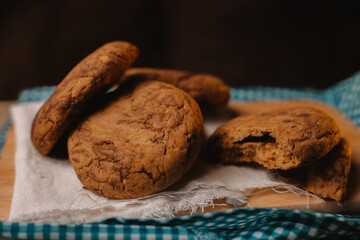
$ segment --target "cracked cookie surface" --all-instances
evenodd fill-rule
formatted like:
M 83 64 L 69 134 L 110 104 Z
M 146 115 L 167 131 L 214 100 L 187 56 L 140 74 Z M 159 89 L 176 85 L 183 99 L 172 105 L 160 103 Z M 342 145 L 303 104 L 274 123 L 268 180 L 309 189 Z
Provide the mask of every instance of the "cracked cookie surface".
M 229 87 L 224 81 L 217 77 L 213 75 L 207 74 L 194 74 L 189 72 L 183 71 L 163 69 L 147 68 L 129 68 L 125 73 L 121 81 L 135 81 L 154 80 L 168 83 L 173 85 L 183 90 L 195 99 L 198 103 L 202 103 L 214 105 L 225 105 L 228 101 L 230 97 Z
M 67 76 L 61 81 L 52 95 L 44 104 L 38 112 L 33 122 L 31 134 L 31 138 L 34 145 L 39 152 L 43 154 L 48 154 L 60 138 L 83 109 L 86 104 L 93 98 L 98 95 L 105 92 L 109 88 L 119 79 L 124 72 L 135 60 L 138 54 L 138 49 L 133 45 L 126 42 L 117 41 L 108 43 L 104 45 L 89 55 L 73 68 Z
M 325 113 L 319 110 L 312 108 L 291 108 L 266 112 L 258 114 L 240 116 L 231 120 L 227 123 L 216 130 L 210 138 L 208 144 L 210 155 L 215 160 L 224 163 L 256 162 L 270 169 L 281 169 L 285 170 L 298 167 L 319 159 L 326 155 L 340 140 L 340 132 L 339 128 L 333 119 Z
M 169 84 L 153 81 L 139 83 L 134 89 L 123 90 L 119 93 L 114 93 L 116 97 L 101 109 L 91 114 L 73 131 L 68 140 L 69 158 L 80 180 L 87 189 L 99 195 L 110 198 L 135 198 L 150 195 L 163 190 L 177 181 L 188 171 L 195 161 L 201 148 L 202 140 L 203 119 L 199 107 L 193 98 L 181 90 Z

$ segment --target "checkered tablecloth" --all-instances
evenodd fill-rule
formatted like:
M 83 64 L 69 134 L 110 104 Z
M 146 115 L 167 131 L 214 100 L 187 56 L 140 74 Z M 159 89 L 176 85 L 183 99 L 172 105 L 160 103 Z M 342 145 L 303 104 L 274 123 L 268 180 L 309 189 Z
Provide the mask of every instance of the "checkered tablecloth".
M 317 239 L 321 238 L 332 239 L 360 239 L 360 219 L 356 217 L 337 214 L 324 214 L 308 212 L 296 210 L 289 210 L 274 208 L 243 208 L 241 209 L 232 209 L 224 211 L 190 216 L 185 216 L 164 220 L 116 219 L 109 219 L 99 223 L 85 224 L 56 225 L 29 223 L 0 223 L 0 236 L 6 237 L 26 239 L 146 239 L 260 239 Z
M 321 238 L 328 239 L 360 239 L 360 211 L 349 215 L 316 213 L 296 210 L 273 208 L 241 208 L 212 213 L 206 213 L 198 215 L 186 216 L 163 220 L 139 219 L 108 219 L 99 223 L 62 225 L 50 224 L 0 222 L 0 237 L 27 239 L 163 239 L 317 239 Z M 337 108 L 342 112 L 356 125 L 360 128 L 360 72 L 324 91 L 317 91 L 309 89 L 259 88 L 231 88 L 231 101 L 262 101 L 280 99 L 310 99 L 325 102 Z M 20 94 L 18 102 L 40 101 L 45 100 L 51 95 L 56 87 L 42 87 L 25 90 Z M 11 124 L 9 120 L 0 133 L 0 152 L 6 136 L 6 134 Z

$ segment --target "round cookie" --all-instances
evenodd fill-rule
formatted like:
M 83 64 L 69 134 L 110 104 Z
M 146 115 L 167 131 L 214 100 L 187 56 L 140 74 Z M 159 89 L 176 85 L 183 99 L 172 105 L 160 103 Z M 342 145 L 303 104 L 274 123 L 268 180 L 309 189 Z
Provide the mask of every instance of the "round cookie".
M 322 111 L 312 108 L 291 108 L 289 109 L 276 110 L 254 115 L 240 116 L 230 121 L 216 130 L 210 138 L 208 143 L 211 156 L 218 161 L 225 163 L 255 162 L 264 166 L 270 169 L 281 169 L 285 170 L 298 167 L 321 158 L 327 154 L 340 140 L 340 132 L 338 127 L 334 120 Z
M 110 88 L 121 76 L 128 67 L 134 62 L 138 55 L 138 49 L 133 45 L 126 42 L 117 41 L 108 43 L 104 45 L 89 55 L 73 68 L 70 72 L 60 83 L 53 94 L 44 104 L 38 112 L 33 122 L 31 134 L 31 138 L 34 145 L 39 152 L 43 154 L 48 154 L 62 135 L 68 128 L 73 121 L 84 108 L 85 104 L 89 102 L 89 100 Z
M 69 159 L 85 188 L 99 195 L 110 198 L 135 198 L 150 195 L 165 189 L 180 179 L 194 163 L 200 151 L 202 140 L 203 119 L 199 107 L 193 98 L 180 89 L 165 83 L 153 81 L 140 82 L 135 88 L 127 89 L 123 86 L 120 93 L 114 93 L 116 97 L 105 106 L 89 115 L 72 133 L 68 139 L 68 145 Z
M 132 68 L 127 70 L 122 79 L 122 81 L 134 81 L 153 80 L 165 82 L 173 85 L 183 90 L 195 99 L 198 103 L 202 103 L 214 105 L 225 105 L 228 101 L 230 97 L 229 86 L 224 83 L 221 79 L 215 76 L 207 74 L 193 74 L 189 72 L 183 71 L 161 69 L 147 68 Z

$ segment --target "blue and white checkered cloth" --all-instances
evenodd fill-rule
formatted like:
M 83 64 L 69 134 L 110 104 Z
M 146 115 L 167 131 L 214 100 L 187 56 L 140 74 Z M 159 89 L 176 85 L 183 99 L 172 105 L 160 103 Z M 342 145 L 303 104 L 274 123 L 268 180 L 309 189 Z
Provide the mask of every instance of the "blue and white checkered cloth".
M 26 239 L 317 239 L 321 238 L 328 239 L 360 239 L 360 212 L 349 215 L 316 213 L 296 210 L 273 208 L 241 208 L 212 213 L 207 213 L 190 216 L 185 216 L 164 220 L 119 219 L 119 218 L 108 219 L 99 223 L 59 225 L 51 224 L 0 222 L 0 239 L 4 237 Z M 342 112 L 356 125 L 360 128 L 360 72 L 324 91 L 319 91 L 304 89 L 266 88 L 231 88 L 231 101 L 260 101 L 286 99 L 307 99 L 325 102 L 337 108 Z M 45 100 L 51 95 L 56 87 L 43 87 L 25 90 L 21 93 L 18 102 L 40 101 Z M 0 134 L 0 151 L 1 151 L 6 135 L 11 124 L 8 120 Z
M 26 239 L 185 239 L 295 239 L 359 239 L 360 235 L 360 219 L 356 217 L 337 214 L 325 214 L 315 213 L 297 210 L 290 210 L 274 208 L 242 208 L 238 209 L 232 209 L 219 212 L 188 216 L 177 217 L 172 219 L 163 220 L 117 219 L 108 219 L 99 223 L 59 225 L 30 223 L 0 223 L 0 236 L 6 237 Z

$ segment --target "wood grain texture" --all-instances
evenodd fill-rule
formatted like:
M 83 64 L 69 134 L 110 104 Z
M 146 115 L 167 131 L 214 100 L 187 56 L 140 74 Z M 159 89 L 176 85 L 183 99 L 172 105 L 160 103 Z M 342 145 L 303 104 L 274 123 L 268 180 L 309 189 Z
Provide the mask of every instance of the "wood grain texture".
M 312 102 L 306 102 L 292 101 L 290 102 L 271 102 L 267 103 L 261 102 L 234 104 L 230 105 L 231 109 L 239 114 L 246 114 L 260 112 L 266 110 L 281 108 L 283 107 L 310 106 L 321 109 L 333 117 L 340 127 L 341 135 L 349 139 L 352 146 L 352 164 L 348 184 L 348 188 L 343 207 L 339 207 L 335 201 L 320 201 L 314 198 L 305 196 L 300 196 L 290 192 L 280 193 L 276 192 L 271 189 L 256 189 L 252 195 L 248 197 L 248 203 L 244 206 L 259 207 L 279 207 L 300 209 L 324 212 L 349 212 L 360 209 L 360 130 L 354 125 L 343 115 L 335 109 L 324 104 Z M 6 220 L 8 216 L 10 208 L 13 189 L 14 177 L 15 176 L 14 167 L 15 138 L 13 129 L 11 128 L 8 134 L 0 161 L 0 220 Z M 215 207 L 206 207 L 203 211 L 208 212 L 219 211 L 235 207 L 225 203 L 224 199 L 214 200 Z M 179 215 L 186 215 L 191 213 L 189 210 L 178 214 Z M 202 209 L 198 209 L 197 213 L 201 213 Z
M 10 210 L 11 203 L 13 191 L 13 187 L 15 178 L 14 157 L 15 149 L 15 139 L 13 126 L 7 134 L 7 139 L 5 142 L 4 146 L 0 160 L 0 220 L 2 221 L 6 220 L 9 214 Z

